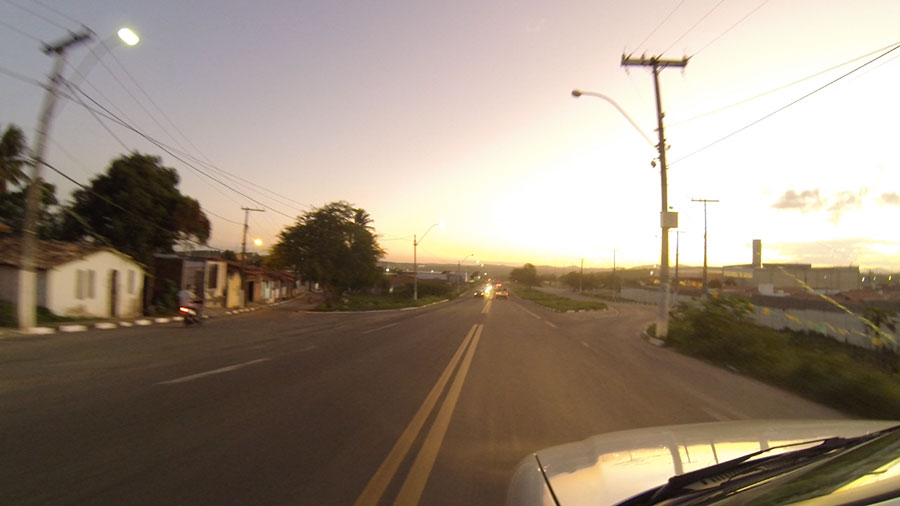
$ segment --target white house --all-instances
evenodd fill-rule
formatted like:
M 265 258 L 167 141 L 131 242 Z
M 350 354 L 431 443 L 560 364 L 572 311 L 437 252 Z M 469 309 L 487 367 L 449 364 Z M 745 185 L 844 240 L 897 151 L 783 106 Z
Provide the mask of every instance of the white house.
M 106 317 L 134 317 L 142 314 L 142 297 L 145 273 L 144 268 L 130 257 L 111 248 L 82 242 L 39 241 L 36 262 L 38 270 L 37 303 L 55 314 L 63 316 Z M 21 251 L 21 238 L 3 236 L 0 240 L 0 299 L 16 304 L 18 288 L 18 275 Z

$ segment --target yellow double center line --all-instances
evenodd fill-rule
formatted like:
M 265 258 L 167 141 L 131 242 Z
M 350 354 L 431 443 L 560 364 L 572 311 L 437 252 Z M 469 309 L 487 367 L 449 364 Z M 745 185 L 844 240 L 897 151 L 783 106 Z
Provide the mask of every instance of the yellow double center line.
M 422 494 L 448 427 L 483 329 L 482 323 L 473 326 L 417 412 L 354 504 L 354 506 L 376 506 L 417 438 L 465 351 L 465 356 L 430 429 L 394 502 L 394 506 L 413 506 L 417 504 Z

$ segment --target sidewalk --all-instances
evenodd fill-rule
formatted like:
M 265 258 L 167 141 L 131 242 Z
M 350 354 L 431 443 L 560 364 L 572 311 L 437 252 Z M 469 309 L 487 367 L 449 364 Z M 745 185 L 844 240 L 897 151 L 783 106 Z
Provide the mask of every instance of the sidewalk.
M 119 328 L 137 327 L 183 321 L 183 317 L 176 315 L 167 316 L 145 316 L 123 319 L 104 319 L 51 323 L 42 324 L 25 332 L 9 327 L 0 327 L 0 339 L 6 338 L 72 332 L 81 332 L 93 329 L 104 330 Z M 299 296 L 270 303 L 256 302 L 249 302 L 245 308 L 234 308 L 230 309 L 209 307 L 204 308 L 204 318 L 215 319 L 277 306 L 287 303 L 295 303 L 298 309 L 302 310 L 314 308 L 320 301 L 320 294 L 307 293 Z

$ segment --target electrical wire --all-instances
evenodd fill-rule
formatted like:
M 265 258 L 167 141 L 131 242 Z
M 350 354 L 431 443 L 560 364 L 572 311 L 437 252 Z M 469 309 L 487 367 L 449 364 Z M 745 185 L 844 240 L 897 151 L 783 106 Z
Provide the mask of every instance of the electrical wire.
M 241 196 L 258 205 L 293 220 L 295 218 L 252 197 L 219 180 L 205 172 L 175 153 L 164 144 L 117 117 L 108 109 L 78 87 L 73 86 L 78 92 L 110 116 L 108 118 L 137 134 L 146 140 L 163 150 L 171 156 L 178 160 L 188 167 Z
M 157 224 L 145 219 L 144 217 L 96 192 L 91 188 L 82 184 L 47 162 L 41 161 L 42 164 L 62 177 L 79 187 L 95 196 L 110 205 L 125 212 L 133 217 L 166 233 L 171 233 L 171 231 Z M 184 237 L 178 238 L 181 240 L 208 247 L 208 245 L 201 242 Z
M 794 105 L 803 100 L 834 84 L 848 76 L 869 65 L 900 48 L 900 43 L 891 49 L 874 58 L 818 88 L 779 108 L 744 126 L 674 161 L 669 164 L 670 167 L 691 157 L 755 125 Z
M 68 27 L 53 20 L 24 6 L 10 0 L 5 0 L 5 2 L 15 7 L 40 19 L 58 28 L 66 31 L 70 31 L 69 27 Z
M 720 0 L 711 9 L 696 22 L 684 33 L 664 50 L 663 53 L 667 52 L 686 36 L 697 26 L 701 23 L 719 7 L 726 0 Z
M 12 78 L 16 79 L 25 83 L 35 85 L 41 87 L 45 86 L 41 82 L 37 80 L 23 75 L 3 67 L 0 67 L 0 73 L 4 74 Z
M 672 122 L 667 124 L 665 128 L 671 128 L 705 117 L 709 116 L 752 101 L 802 83 L 850 64 L 857 61 L 885 51 L 900 44 L 899 41 L 852 59 L 792 82 L 739 101 L 719 108 L 696 115 L 686 119 Z
M 32 35 L 29 33 L 22 30 L 14 25 L 8 23 L 4 21 L 0 20 L 0 24 L 13 31 L 23 36 L 39 43 L 43 45 L 45 43 L 37 37 Z
M 84 23 L 76 19 L 45 3 L 38 0 L 31 0 L 32 2 L 57 15 L 73 23 L 77 24 L 81 26 L 86 26 Z
M 696 56 L 701 52 L 713 44 L 736 27 L 742 23 L 766 4 L 767 4 L 769 0 L 763 0 L 758 6 L 745 15 L 735 23 L 732 25 L 694 53 L 691 57 L 692 58 Z
M 122 146 L 125 151 L 130 151 L 130 148 L 102 121 L 100 119 L 92 110 L 88 109 L 89 112 L 92 116 L 97 122 L 102 127 Z M 78 101 L 80 105 L 84 106 L 86 105 L 78 94 L 75 93 L 73 88 L 71 84 L 67 81 L 63 80 L 64 85 L 72 91 L 75 97 Z
M 657 26 L 645 37 L 637 47 L 639 49 L 657 32 L 660 27 L 668 21 L 671 17 L 687 0 L 681 0 Z

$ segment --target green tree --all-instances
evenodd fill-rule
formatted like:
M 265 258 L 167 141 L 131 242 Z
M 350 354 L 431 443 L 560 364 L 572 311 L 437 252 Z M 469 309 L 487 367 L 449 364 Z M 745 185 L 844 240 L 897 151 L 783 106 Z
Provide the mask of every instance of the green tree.
M 297 219 L 296 223 L 281 232 L 271 254 L 273 264 L 296 271 L 305 281 L 321 283 L 329 297 L 338 297 L 346 291 L 356 291 L 377 286 L 382 276 L 382 271 L 377 264 L 385 252 L 378 244 L 371 225 L 372 221 L 367 212 L 344 201 L 331 203 L 303 214 Z
M 106 173 L 92 180 L 90 187 L 73 192 L 73 203 L 67 208 L 63 226 L 63 236 L 67 239 L 76 240 L 91 236 L 101 238 L 117 249 L 146 264 L 152 264 L 153 253 L 170 252 L 178 240 L 189 239 L 205 243 L 210 233 L 210 223 L 196 200 L 181 194 L 178 189 L 179 177 L 175 169 L 164 167 L 159 157 L 137 153 L 114 159 Z
M 59 238 L 62 218 L 58 210 L 58 202 L 55 195 L 55 186 L 41 180 L 41 199 L 37 223 L 38 229 L 38 234 L 41 239 L 54 239 Z M 0 220 L 11 227 L 13 235 L 21 236 L 23 229 L 26 202 L 27 186 L 16 191 L 5 193 L 0 193 Z
M 26 143 L 25 136 L 21 129 L 14 125 L 9 125 L 0 139 L 0 195 L 6 195 L 9 190 L 8 185 L 18 185 L 26 179 L 25 175 L 22 169 L 26 160 Z
M 536 286 L 540 284 L 539 278 L 535 266 L 530 263 L 526 263 L 520 268 L 515 268 L 511 270 L 509 277 L 512 281 L 522 284 L 528 287 Z

